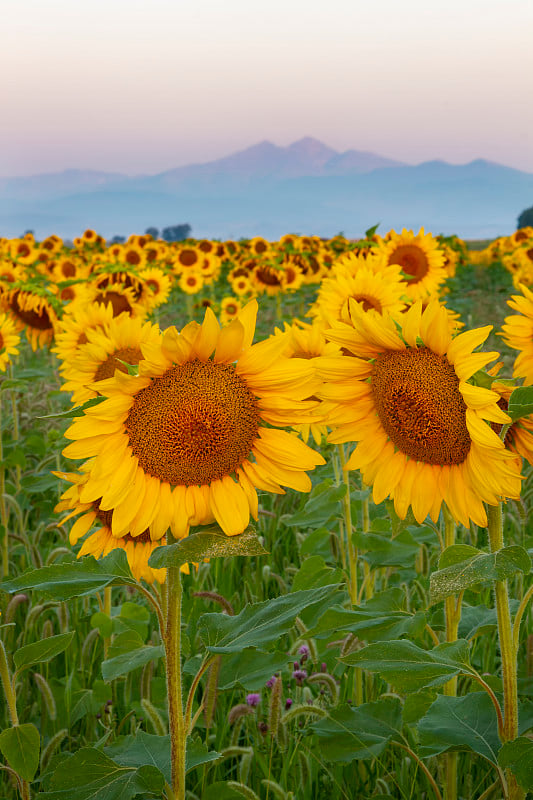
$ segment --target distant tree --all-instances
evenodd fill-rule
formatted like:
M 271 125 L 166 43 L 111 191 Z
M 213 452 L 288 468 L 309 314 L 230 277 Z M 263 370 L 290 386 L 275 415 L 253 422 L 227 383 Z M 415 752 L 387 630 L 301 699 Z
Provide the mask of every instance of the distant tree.
M 110 239 L 110 243 L 113 244 L 120 244 L 125 243 L 126 239 L 124 236 L 119 235 L 115 235 Z
M 192 229 L 189 224 L 181 224 L 179 225 L 169 226 L 162 229 L 161 235 L 164 240 L 168 242 L 179 241 L 189 238 Z
M 152 227 L 148 227 L 145 231 L 145 235 L 151 235 L 153 239 L 158 239 L 159 237 L 159 232 L 158 228 Z
M 533 206 L 522 211 L 518 218 L 517 223 L 517 229 L 524 228 L 529 226 L 533 227 Z

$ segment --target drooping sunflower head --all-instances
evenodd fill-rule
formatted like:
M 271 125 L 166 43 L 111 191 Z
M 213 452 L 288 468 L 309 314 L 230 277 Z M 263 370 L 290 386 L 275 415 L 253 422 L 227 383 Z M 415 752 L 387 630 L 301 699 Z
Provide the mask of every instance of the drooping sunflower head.
M 159 540 L 169 527 L 176 538 L 186 536 L 190 524 L 205 524 L 216 520 L 228 536 L 244 531 L 251 513 L 257 519 L 257 488 L 280 493 L 283 485 L 307 492 L 311 486 L 305 471 L 325 461 L 292 435 L 269 426 L 285 426 L 310 415 L 318 403 L 304 400 L 317 391 L 319 382 L 306 360 L 282 358 L 283 342 L 268 340 L 252 346 L 257 304 L 252 301 L 232 323 L 221 329 L 212 311 L 207 309 L 203 324 L 189 323 L 180 333 L 172 327 L 144 349 L 138 376 L 120 373 L 95 385 L 100 393 L 108 398 L 76 419 L 65 435 L 74 441 L 63 451 L 68 458 L 94 458 L 89 479 L 80 496 L 83 503 L 100 499 L 100 508 L 113 511 L 112 533 L 118 537 L 128 531 L 133 537 L 149 529 L 152 540 Z
M 53 304 L 54 300 L 53 295 L 45 291 L 14 289 L 1 296 L 2 307 L 8 311 L 19 331 L 24 329 L 33 351 L 51 344 L 58 326 L 58 317 Z
M 360 469 L 365 483 L 372 486 L 376 504 L 389 496 L 394 499 L 396 512 L 403 519 L 410 505 L 417 521 L 422 522 L 428 514 L 436 521 L 444 501 L 456 520 L 468 526 L 470 520 L 485 527 L 487 520 L 483 503 L 495 505 L 504 497 L 518 498 L 520 494 L 520 469 L 489 423 L 509 423 L 509 418 L 498 406 L 499 394 L 467 382 L 475 372 L 497 357 L 498 353 L 475 353 L 474 349 L 486 339 L 492 326 L 452 336 L 446 312 L 438 303 L 432 303 L 424 310 L 418 302 L 402 317 L 400 331 L 390 317 L 373 317 L 358 310 L 354 311 L 353 334 L 347 326 L 326 332 L 329 339 L 345 346 L 354 338 L 353 351 L 361 351 L 361 340 L 367 345 L 363 358 L 319 359 L 321 375 L 334 384 L 321 395 L 327 400 L 326 411 L 335 429 L 330 438 L 334 443 L 357 442 L 356 447 L 348 463 L 350 469 Z

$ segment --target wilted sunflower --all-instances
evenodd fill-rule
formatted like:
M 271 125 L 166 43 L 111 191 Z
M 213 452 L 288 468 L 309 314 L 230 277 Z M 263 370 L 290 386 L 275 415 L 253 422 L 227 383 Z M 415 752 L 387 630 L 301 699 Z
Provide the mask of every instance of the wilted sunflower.
M 74 357 L 64 362 L 61 371 L 65 381 L 60 390 L 72 393 L 72 403 L 80 404 L 98 395 L 97 383 L 113 376 L 116 370 L 128 372 L 126 364 L 137 365 L 143 356 L 142 349 L 143 345 L 154 346 L 159 338 L 159 329 L 157 325 L 123 314 L 101 327 L 91 327 L 86 330 L 86 342 L 78 346 Z
M 257 519 L 257 488 L 283 494 L 282 485 L 308 492 L 312 485 L 305 471 L 325 462 L 322 457 L 298 440 L 295 435 L 263 425 L 286 426 L 306 419 L 316 404 L 302 401 L 317 391 L 318 382 L 306 360 L 282 358 L 283 341 L 268 340 L 252 346 L 258 304 L 254 300 L 245 307 L 239 317 L 221 330 L 212 311 L 207 308 L 203 324 L 190 323 L 180 333 L 173 327 L 166 330 L 157 345 L 143 348 L 145 359 L 139 363 L 139 377 L 116 372 L 114 378 L 98 383 L 98 391 L 108 398 L 75 420 L 64 436 L 74 441 L 65 448 L 64 455 L 71 458 L 94 458 L 89 478 L 79 497 L 83 503 L 98 501 L 100 509 L 113 511 L 112 532 L 115 536 L 140 534 L 149 527 L 151 538 L 158 541 L 169 527 L 178 539 L 188 534 L 189 524 L 203 524 L 216 520 L 228 535 L 238 534 L 248 526 L 250 513 Z
M 129 532 L 119 537 L 112 534 L 112 521 L 113 511 L 105 511 L 100 508 L 98 499 L 90 503 L 83 503 L 80 498 L 80 494 L 87 482 L 89 472 L 85 470 L 80 473 L 53 472 L 57 477 L 69 481 L 72 485 L 63 493 L 59 502 L 54 509 L 56 514 L 69 509 L 69 514 L 60 520 L 60 525 L 81 514 L 75 522 L 69 534 L 69 542 L 74 545 L 95 526 L 99 526 L 83 543 L 77 558 L 90 554 L 98 559 L 107 555 L 114 549 L 124 549 L 133 576 L 139 581 L 143 579 L 150 583 L 156 581 L 163 583 L 166 577 L 166 569 L 154 569 L 147 564 L 152 553 L 161 543 L 151 539 L 148 529 L 134 537 Z
M 19 353 L 17 347 L 20 341 L 20 337 L 16 330 L 16 326 L 12 318 L 7 313 L 0 313 L 0 371 L 5 372 L 7 367 L 11 360 L 11 356 Z
M 399 235 L 392 231 L 387 235 L 387 240 L 381 246 L 389 264 L 396 264 L 400 266 L 404 275 L 404 280 L 406 284 L 405 294 L 413 300 L 422 299 L 426 294 L 435 293 L 448 276 L 445 266 L 445 257 L 438 241 L 430 233 L 426 234 L 422 227 L 417 235 L 405 229 Z
M 502 326 L 502 337 L 508 346 L 519 351 L 514 363 L 513 372 L 513 377 L 523 377 L 525 386 L 533 385 L 533 292 L 521 283 L 519 287 L 522 294 L 513 296 L 506 302 L 510 307 L 519 312 L 519 315 L 513 315 L 506 317 Z
M 466 382 L 475 372 L 497 357 L 497 353 L 473 353 L 474 349 L 486 339 L 492 326 L 466 332 L 452 338 L 446 312 L 438 303 L 431 303 L 423 313 L 419 302 L 403 316 L 400 333 L 390 317 L 370 316 L 355 308 L 352 318 L 357 339 L 355 351 L 360 350 L 359 338 L 367 343 L 367 358 L 318 359 L 319 373 L 332 383 L 321 394 L 328 402 L 325 410 L 327 422 L 335 429 L 329 440 L 337 443 L 358 442 L 348 462 L 348 469 L 360 469 L 365 483 L 373 486 L 374 502 L 379 503 L 389 496 L 393 498 L 397 515 L 404 519 L 410 505 L 420 524 L 429 513 L 436 522 L 443 501 L 456 520 L 468 527 L 470 519 L 483 527 L 488 523 L 483 503 L 495 505 L 503 498 L 518 498 L 520 494 L 520 471 L 515 459 L 486 421 L 507 424 L 510 418 L 498 407 L 499 394 Z M 350 349 L 350 331 L 345 325 L 340 336 L 335 329 L 327 332 L 327 337 Z

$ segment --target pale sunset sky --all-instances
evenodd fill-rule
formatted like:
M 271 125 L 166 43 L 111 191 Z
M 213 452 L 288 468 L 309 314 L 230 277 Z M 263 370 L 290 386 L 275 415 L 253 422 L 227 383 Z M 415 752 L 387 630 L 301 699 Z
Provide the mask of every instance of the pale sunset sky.
M 77 168 L 147 175 L 182 165 L 216 159 L 266 139 L 282 147 L 305 136 L 315 137 L 336 150 L 367 150 L 412 164 L 436 158 L 458 163 L 484 158 L 533 173 L 533 105 L 531 98 L 533 3 L 529 0 L 295 0 L 149 0 L 4 0 L 2 6 L 0 176 L 28 175 Z

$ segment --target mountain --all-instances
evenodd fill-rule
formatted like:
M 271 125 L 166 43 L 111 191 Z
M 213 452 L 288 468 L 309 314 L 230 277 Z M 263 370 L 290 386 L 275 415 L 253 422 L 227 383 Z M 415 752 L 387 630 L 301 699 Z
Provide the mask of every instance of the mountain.
M 436 160 L 410 166 L 371 153 L 353 150 L 340 153 L 308 136 L 284 148 L 265 141 L 216 161 L 181 167 L 150 176 L 127 177 L 120 174 L 74 170 L 54 174 L 0 180 L 0 235 L 14 237 L 31 228 L 40 239 L 53 232 L 67 238 L 78 235 L 89 226 L 107 237 L 144 231 L 149 225 L 157 227 L 188 222 L 195 236 L 226 239 L 261 235 L 274 240 L 289 231 L 329 237 L 342 230 L 347 236 L 358 237 L 369 227 L 380 222 L 380 232 L 404 227 L 417 231 L 421 226 L 434 233 L 456 233 L 464 238 L 490 238 L 513 231 L 519 212 L 533 203 L 533 175 L 480 159 L 459 166 Z

